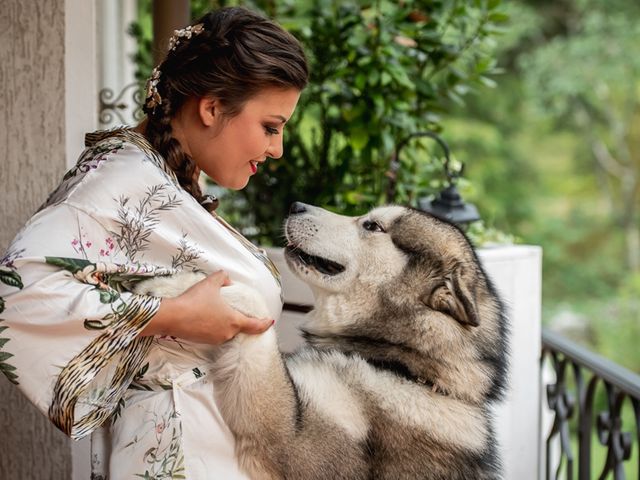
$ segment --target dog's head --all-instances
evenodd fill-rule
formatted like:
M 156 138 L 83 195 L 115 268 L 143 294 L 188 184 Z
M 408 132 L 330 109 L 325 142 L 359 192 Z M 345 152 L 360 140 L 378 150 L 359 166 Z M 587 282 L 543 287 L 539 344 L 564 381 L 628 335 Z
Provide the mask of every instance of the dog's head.
M 288 266 L 315 291 L 317 314 L 309 328 L 316 341 L 337 344 L 344 348 L 347 343 L 366 342 L 353 350 L 384 360 L 400 360 L 411 367 L 421 377 L 428 368 L 433 383 L 444 390 L 455 391 L 466 382 L 482 390 L 481 397 L 498 395 L 503 386 L 498 379 L 504 376 L 505 340 L 505 323 L 501 313 L 501 304 L 480 265 L 471 244 L 458 228 L 423 212 L 399 206 L 381 207 L 359 217 L 340 216 L 319 208 L 298 203 L 293 206 L 284 229 L 288 243 L 286 254 Z

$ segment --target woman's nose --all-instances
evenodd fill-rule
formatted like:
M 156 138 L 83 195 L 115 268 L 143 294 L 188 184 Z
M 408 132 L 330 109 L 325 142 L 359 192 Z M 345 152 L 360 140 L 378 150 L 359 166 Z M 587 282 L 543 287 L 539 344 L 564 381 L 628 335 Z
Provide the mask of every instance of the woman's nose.
M 281 158 L 283 154 L 283 145 L 282 134 L 278 135 L 274 135 L 267 149 L 266 154 L 269 157 L 275 159 Z

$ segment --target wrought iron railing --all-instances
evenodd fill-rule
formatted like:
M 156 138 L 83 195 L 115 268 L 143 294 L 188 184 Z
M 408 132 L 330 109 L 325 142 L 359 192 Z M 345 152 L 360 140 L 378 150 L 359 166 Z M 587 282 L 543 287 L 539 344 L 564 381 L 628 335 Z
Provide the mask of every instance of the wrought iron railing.
M 612 478 L 616 480 L 640 478 L 640 457 L 636 449 L 635 456 L 638 460 L 632 461 L 632 453 L 640 444 L 640 376 L 579 346 L 558 334 L 543 329 L 542 340 L 542 352 L 543 372 L 551 367 L 556 376 L 554 382 L 546 385 L 547 406 L 553 415 L 551 430 L 546 432 L 545 471 L 547 480 L 564 478 L 570 480 L 576 479 L 583 480 Z M 599 449 L 599 456 L 593 453 Z
M 134 82 L 125 86 L 117 94 L 112 88 L 102 88 L 99 93 L 99 121 L 102 127 L 112 126 L 116 124 L 128 124 L 139 121 L 143 118 L 142 105 L 144 101 L 143 83 L 139 82 Z

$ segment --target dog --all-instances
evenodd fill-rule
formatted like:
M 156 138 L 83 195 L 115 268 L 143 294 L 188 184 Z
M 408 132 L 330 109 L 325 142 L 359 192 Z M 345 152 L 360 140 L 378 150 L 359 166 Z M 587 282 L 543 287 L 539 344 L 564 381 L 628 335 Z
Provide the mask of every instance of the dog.
M 285 255 L 289 268 L 312 288 L 316 304 L 303 331 L 307 345 L 286 357 L 278 351 L 274 328 L 258 336 L 240 335 L 220 347 L 214 373 L 217 406 L 236 439 L 236 453 L 242 468 L 254 479 L 326 480 L 415 479 L 478 480 L 501 479 L 501 466 L 490 414 L 490 404 L 500 401 L 506 388 L 508 327 L 503 305 L 465 235 L 456 227 L 424 212 L 399 206 L 379 207 L 360 217 L 341 216 L 313 206 L 295 202 L 285 223 L 286 248 Z M 245 314 L 261 317 L 267 315 L 259 293 L 238 284 L 221 290 L 226 299 Z

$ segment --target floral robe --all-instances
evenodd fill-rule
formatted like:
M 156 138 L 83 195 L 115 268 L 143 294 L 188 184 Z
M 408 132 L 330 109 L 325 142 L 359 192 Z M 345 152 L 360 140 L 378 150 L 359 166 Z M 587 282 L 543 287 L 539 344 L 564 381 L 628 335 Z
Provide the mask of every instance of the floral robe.
M 93 478 L 149 478 L 230 479 L 243 478 L 234 459 L 234 441 L 216 406 L 210 375 L 212 347 L 165 337 L 142 337 L 138 335 L 158 309 L 161 299 L 132 294 L 127 287 L 145 277 L 170 274 L 184 269 L 211 272 L 224 269 L 233 281 L 240 281 L 263 293 L 273 319 L 278 317 L 282 308 L 279 275 L 266 256 L 219 218 L 210 214 L 180 187 L 173 173 L 142 136 L 130 130 L 123 129 L 87 135 L 87 149 L 44 204 L 19 233 L 0 262 L 0 369 L 61 430 L 76 440 L 94 432 L 92 439 Z

